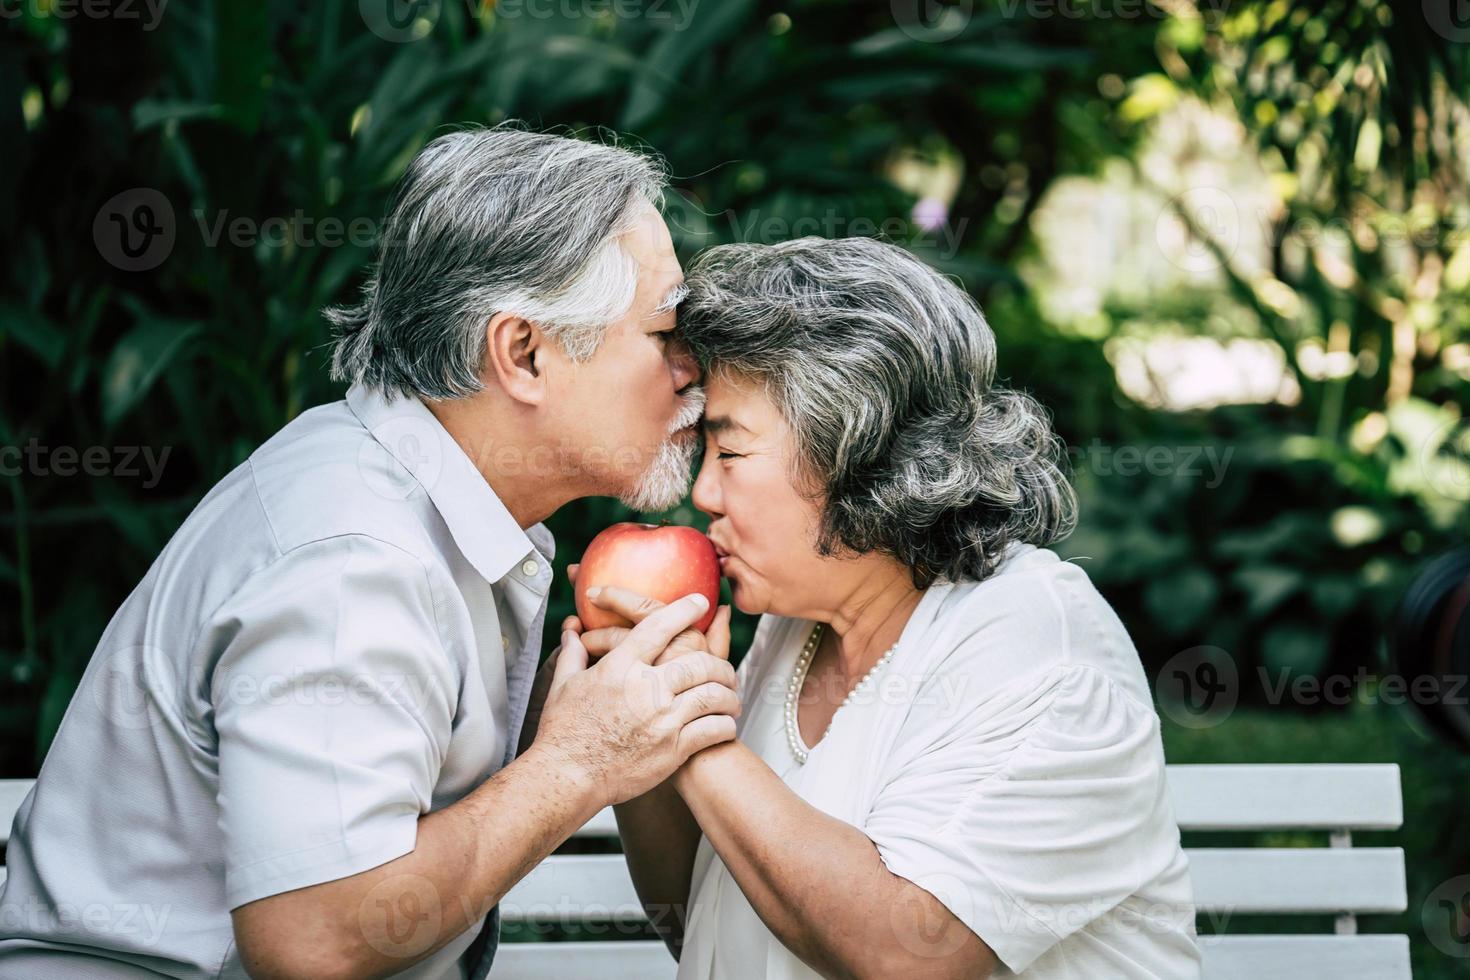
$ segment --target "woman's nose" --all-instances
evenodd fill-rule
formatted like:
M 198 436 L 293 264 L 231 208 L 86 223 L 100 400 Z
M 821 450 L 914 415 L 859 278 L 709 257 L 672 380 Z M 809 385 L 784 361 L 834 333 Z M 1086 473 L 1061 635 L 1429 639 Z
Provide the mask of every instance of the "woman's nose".
M 698 510 L 712 518 L 717 518 L 721 515 L 718 481 L 714 466 L 715 461 L 713 452 L 706 452 L 692 489 L 691 501 Z

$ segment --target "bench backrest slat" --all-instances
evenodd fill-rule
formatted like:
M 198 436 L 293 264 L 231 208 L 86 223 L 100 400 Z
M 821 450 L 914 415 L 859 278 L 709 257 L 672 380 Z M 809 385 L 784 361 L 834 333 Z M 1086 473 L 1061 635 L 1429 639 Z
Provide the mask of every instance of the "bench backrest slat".
M 1206 937 L 1202 938 L 1203 980 L 1411 980 L 1408 937 L 1396 935 L 1324 936 L 1245 936 Z M 595 978 L 599 980 L 674 980 L 677 966 L 661 942 L 640 940 L 565 943 L 502 943 L 495 960 L 494 975 L 501 980 L 567 980 L 571 978 Z
M 1259 830 L 1282 829 L 1323 830 L 1392 830 L 1402 826 L 1403 819 L 1398 767 L 1391 764 L 1360 765 L 1177 765 L 1166 768 L 1170 797 L 1181 830 Z M 32 780 L 0 780 L 0 843 L 7 841 L 15 813 L 32 784 Z M 580 837 L 617 837 L 616 824 L 611 810 L 603 810 L 576 834 Z
M 1258 830 L 1281 829 L 1320 830 L 1395 830 L 1403 825 L 1402 798 L 1397 764 L 1313 765 L 1179 765 L 1167 767 L 1170 796 L 1181 830 Z
M 1407 909 L 1407 891 L 1403 851 L 1398 848 L 1300 848 L 1278 849 L 1256 848 L 1187 848 L 1197 907 L 1204 912 L 1239 914 L 1307 914 L 1322 913 L 1395 914 Z
M 1168 765 L 1166 775 L 1173 810 L 1182 831 L 1299 829 L 1304 830 L 1394 830 L 1403 824 L 1399 770 L 1395 764 L 1276 765 Z M 617 828 L 611 809 L 600 812 L 576 834 L 580 837 L 617 837 Z
M 1239 914 L 1390 914 L 1404 911 L 1408 905 L 1403 856 L 1400 848 L 1335 848 L 1245 849 L 1204 848 L 1187 850 L 1198 910 L 1216 917 Z M 508 920 L 546 920 L 563 922 L 614 921 L 642 918 L 641 906 L 621 855 L 556 855 L 544 861 L 510 891 L 502 903 L 502 915 Z

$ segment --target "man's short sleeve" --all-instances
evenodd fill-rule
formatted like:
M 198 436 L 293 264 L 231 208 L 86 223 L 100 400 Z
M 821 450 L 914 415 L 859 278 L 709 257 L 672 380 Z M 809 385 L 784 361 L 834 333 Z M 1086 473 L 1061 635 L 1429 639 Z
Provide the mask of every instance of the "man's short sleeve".
M 291 551 L 257 573 L 211 620 L 213 634 L 227 637 L 209 685 L 218 740 L 220 825 L 225 843 L 226 898 L 231 909 L 260 898 L 356 874 L 413 851 L 419 817 L 428 811 L 450 736 L 458 682 L 437 627 L 433 595 L 424 565 L 409 553 L 366 536 L 348 535 L 315 542 Z
M 1011 971 L 1019 973 L 1053 945 L 1102 916 L 1170 864 L 1179 838 L 1162 805 L 1164 769 L 1156 716 L 1095 667 L 1060 665 L 1019 680 L 956 713 L 934 712 L 913 718 L 897 762 L 864 826 L 889 871 L 925 888 L 982 939 Z

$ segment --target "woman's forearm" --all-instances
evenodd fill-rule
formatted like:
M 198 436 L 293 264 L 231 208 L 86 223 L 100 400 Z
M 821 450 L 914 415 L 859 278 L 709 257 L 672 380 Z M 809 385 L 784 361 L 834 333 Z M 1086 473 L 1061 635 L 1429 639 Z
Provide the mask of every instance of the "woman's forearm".
M 651 923 L 675 957 L 679 957 L 687 914 L 694 860 L 701 832 L 689 809 L 669 780 L 645 794 L 613 807 L 632 880 Z
M 822 813 L 800 799 L 749 749 L 735 741 L 722 753 L 706 752 L 692 758 L 673 780 L 702 829 L 762 921 L 786 947 L 825 976 L 847 976 L 841 952 L 850 917 L 841 913 L 868 904 L 862 895 L 872 887 L 863 881 L 870 873 L 851 833 L 872 852 L 872 843 L 852 827 Z
M 824 976 L 987 977 L 995 965 L 991 951 L 930 894 L 886 870 L 874 843 L 860 830 L 813 807 L 791 791 L 763 761 L 738 741 L 707 749 L 691 758 L 672 780 L 715 849 L 763 922 L 786 947 Z M 940 924 L 943 936 L 937 947 L 927 935 L 921 948 L 904 924 L 916 915 Z

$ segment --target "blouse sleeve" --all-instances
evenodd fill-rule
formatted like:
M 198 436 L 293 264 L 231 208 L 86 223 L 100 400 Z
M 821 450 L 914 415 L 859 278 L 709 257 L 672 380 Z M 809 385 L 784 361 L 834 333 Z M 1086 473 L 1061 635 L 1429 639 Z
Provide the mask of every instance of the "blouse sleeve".
M 965 706 L 949 706 L 940 698 L 911 716 L 885 769 L 885 783 L 864 825 L 888 870 L 928 890 L 995 952 L 1009 970 L 1020 972 L 1051 947 L 1133 894 L 1173 857 L 1178 832 L 1161 816 L 1164 770 L 1157 716 L 1095 667 L 1066 663 L 1017 679 Z

